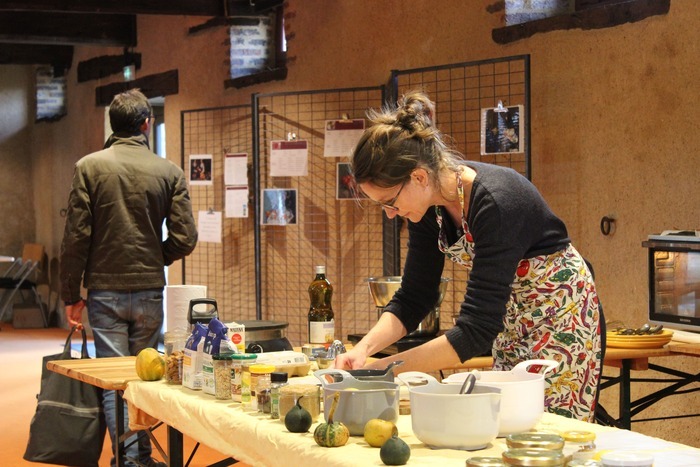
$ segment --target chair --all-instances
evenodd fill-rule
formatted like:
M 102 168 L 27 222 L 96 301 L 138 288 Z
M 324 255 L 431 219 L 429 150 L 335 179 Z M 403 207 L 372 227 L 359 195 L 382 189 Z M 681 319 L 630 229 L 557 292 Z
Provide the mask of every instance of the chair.
M 0 289 L 2 293 L 0 296 L 0 322 L 2 324 L 6 311 L 12 307 L 17 292 L 23 295 L 24 291 L 30 291 L 39 307 L 45 328 L 48 326 L 47 314 L 41 297 L 37 289 L 38 281 L 42 278 L 45 268 L 43 268 L 46 256 L 42 245 L 33 243 L 28 243 L 24 245 L 21 261 L 17 265 L 13 265 L 12 271 L 4 277 L 0 278 Z

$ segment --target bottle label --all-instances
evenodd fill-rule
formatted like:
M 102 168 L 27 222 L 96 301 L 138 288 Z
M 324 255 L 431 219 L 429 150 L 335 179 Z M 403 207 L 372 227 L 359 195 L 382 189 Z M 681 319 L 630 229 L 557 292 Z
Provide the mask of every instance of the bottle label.
M 310 343 L 315 344 L 332 343 L 334 340 L 334 320 L 329 321 L 309 321 L 309 337 Z

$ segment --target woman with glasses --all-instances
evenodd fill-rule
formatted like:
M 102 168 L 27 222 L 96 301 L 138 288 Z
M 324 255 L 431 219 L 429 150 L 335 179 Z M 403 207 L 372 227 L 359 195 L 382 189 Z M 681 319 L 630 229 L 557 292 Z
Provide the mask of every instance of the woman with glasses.
M 354 348 L 336 359 L 336 368 L 363 368 L 367 358 L 416 329 L 437 301 L 439 281 L 447 258 L 465 267 L 470 273 L 456 325 L 443 334 L 422 345 L 373 363 L 367 367 L 384 368 L 393 360 L 404 360 L 401 371 L 433 371 L 454 365 L 492 350 L 495 370 L 509 370 L 519 362 L 530 359 L 547 359 L 561 362 L 556 372 L 547 374 L 546 406 L 550 412 L 592 422 L 602 363 L 601 324 L 602 318 L 593 278 L 582 257 L 571 244 L 565 225 L 551 210 L 533 184 L 514 170 L 490 164 L 468 161 L 447 146 L 434 123 L 434 105 L 423 92 L 410 92 L 402 98 L 395 109 L 371 110 L 368 114 L 371 124 L 355 147 L 350 168 L 360 191 L 379 204 L 389 218 L 400 216 L 408 220 L 408 248 L 401 285 L 376 324 Z

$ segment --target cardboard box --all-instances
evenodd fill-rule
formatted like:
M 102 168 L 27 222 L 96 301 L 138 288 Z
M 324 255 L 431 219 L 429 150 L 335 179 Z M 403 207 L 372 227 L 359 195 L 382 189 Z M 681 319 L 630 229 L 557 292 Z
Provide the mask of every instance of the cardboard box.
M 13 327 L 18 329 L 27 328 L 44 328 L 45 325 L 42 308 L 37 304 L 15 304 L 13 307 Z

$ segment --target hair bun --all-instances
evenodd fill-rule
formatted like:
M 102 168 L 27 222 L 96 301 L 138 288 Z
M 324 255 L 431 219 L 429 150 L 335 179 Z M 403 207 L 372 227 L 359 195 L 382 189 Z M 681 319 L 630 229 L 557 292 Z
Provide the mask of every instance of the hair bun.
M 399 101 L 396 113 L 396 124 L 410 132 L 418 132 L 432 127 L 433 123 L 434 105 L 424 93 L 417 91 L 412 91 L 403 96 Z

